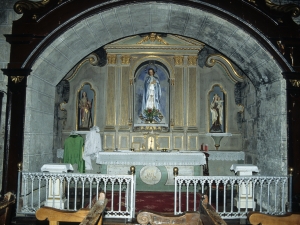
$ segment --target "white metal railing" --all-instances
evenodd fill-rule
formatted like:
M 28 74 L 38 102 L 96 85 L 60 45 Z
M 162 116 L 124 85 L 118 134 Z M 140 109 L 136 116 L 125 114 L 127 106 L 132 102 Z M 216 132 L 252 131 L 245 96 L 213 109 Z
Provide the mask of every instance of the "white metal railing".
M 17 206 L 17 216 L 35 214 L 36 210 L 43 206 L 47 206 L 74 211 L 78 210 L 80 208 L 90 208 L 94 200 L 98 198 L 98 194 L 100 191 L 104 191 L 109 201 L 107 205 L 108 209 L 105 213 L 105 217 L 116 218 L 134 218 L 135 214 L 135 194 L 136 178 L 134 174 L 130 175 L 117 175 L 95 174 L 63 173 L 52 173 L 30 172 L 19 172 L 18 181 Z
M 288 201 L 288 176 L 275 177 L 273 176 L 177 176 L 175 179 L 174 206 L 174 215 L 190 210 L 194 211 L 199 210 L 199 202 L 204 194 L 208 195 L 209 203 L 214 207 L 221 217 L 227 219 L 246 218 L 249 211 L 257 211 L 270 214 L 276 214 L 278 215 L 286 213 L 286 208 Z M 181 207 L 185 205 L 184 209 Z

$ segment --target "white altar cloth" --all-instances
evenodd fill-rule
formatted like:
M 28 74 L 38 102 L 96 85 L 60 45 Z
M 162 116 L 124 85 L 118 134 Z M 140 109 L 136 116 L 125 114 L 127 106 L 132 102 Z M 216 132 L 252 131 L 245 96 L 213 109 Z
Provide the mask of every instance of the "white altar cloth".
M 114 165 L 122 165 L 135 166 L 140 165 L 147 166 L 145 165 L 158 166 L 177 166 L 198 165 L 205 165 L 206 163 L 205 155 L 201 152 L 195 151 L 195 153 L 189 152 L 186 153 L 184 152 L 141 152 L 121 151 L 116 151 L 112 152 L 99 152 L 97 160 L 97 164 Z

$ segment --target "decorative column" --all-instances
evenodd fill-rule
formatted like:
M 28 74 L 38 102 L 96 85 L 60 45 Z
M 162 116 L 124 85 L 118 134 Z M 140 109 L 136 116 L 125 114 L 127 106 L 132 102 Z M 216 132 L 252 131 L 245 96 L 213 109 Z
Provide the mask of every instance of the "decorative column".
M 26 93 L 26 89 L 27 77 L 30 73 L 32 69 L 2 69 L 3 73 L 8 76 L 7 93 L 7 100 L 6 113 L 5 126 L 4 149 L 3 179 L 2 188 L 2 193 L 6 193 L 9 191 L 17 193 L 17 185 L 18 173 L 17 164 L 23 161 L 23 149 L 24 133 L 25 115 Z

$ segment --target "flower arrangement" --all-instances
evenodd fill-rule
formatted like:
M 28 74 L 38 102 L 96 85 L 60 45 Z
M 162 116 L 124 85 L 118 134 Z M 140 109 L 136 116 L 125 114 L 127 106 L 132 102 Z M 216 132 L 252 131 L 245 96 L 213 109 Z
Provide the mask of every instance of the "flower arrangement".
M 159 117 L 158 118 L 162 117 L 162 115 L 160 111 L 161 110 L 159 110 L 155 108 L 148 108 L 144 110 L 144 114 L 146 118 L 146 120 L 150 121 L 151 122 L 153 121 L 155 117 Z

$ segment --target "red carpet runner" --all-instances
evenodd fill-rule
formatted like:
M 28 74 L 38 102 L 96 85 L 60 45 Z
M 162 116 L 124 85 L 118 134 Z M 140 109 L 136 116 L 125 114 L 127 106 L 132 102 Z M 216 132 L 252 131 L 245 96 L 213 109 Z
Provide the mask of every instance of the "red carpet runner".
M 158 212 L 167 213 L 174 213 L 174 192 L 136 192 L 136 212 L 139 212 L 141 210 L 150 210 Z M 119 194 L 114 192 L 114 199 L 113 210 L 119 210 Z M 189 211 L 194 211 L 194 194 L 189 194 L 189 198 L 188 203 L 189 207 Z M 182 207 L 181 210 L 182 212 L 186 211 L 186 193 L 181 193 L 181 203 Z M 108 204 L 106 209 L 111 210 L 112 206 L 111 201 L 111 194 L 107 193 Z M 125 209 L 125 196 L 121 196 L 121 210 L 124 211 Z M 196 211 L 199 207 L 200 198 L 200 194 L 196 194 Z M 179 202 L 178 197 L 177 198 L 177 202 Z M 179 211 L 178 207 L 176 211 Z

